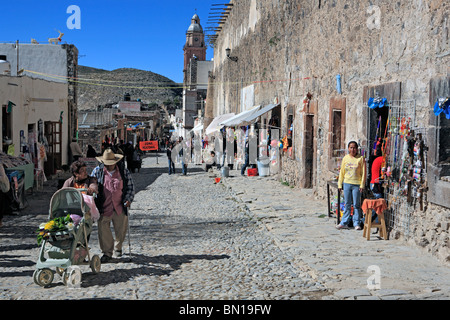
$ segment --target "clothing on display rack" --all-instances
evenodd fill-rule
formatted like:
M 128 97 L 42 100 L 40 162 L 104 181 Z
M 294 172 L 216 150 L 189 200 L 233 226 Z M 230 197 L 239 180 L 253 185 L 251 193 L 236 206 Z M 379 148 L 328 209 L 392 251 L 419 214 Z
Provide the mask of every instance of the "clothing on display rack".
M 437 117 L 440 113 L 444 113 L 447 119 L 450 119 L 450 98 L 448 97 L 444 98 L 439 98 L 436 102 L 434 106 L 434 113 Z

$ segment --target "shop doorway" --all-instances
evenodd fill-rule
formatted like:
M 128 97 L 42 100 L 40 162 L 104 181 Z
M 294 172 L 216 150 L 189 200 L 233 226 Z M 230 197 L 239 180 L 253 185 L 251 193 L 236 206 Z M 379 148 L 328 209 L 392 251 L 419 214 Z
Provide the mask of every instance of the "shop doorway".
M 280 123 L 281 117 L 281 105 L 277 105 L 279 106 L 273 108 L 271 111 L 271 117 L 268 124 L 270 129 L 271 127 L 280 128 L 281 126 L 281 121 Z
M 8 139 L 12 140 L 12 115 L 12 111 L 8 113 L 7 110 L 7 106 L 3 104 L 2 109 L 2 137 L 5 141 L 6 137 L 8 137 Z M 6 144 L 2 144 L 2 148 L 3 152 L 7 153 L 8 149 L 8 145 L 5 143 Z
M 56 171 L 56 170 L 61 168 L 62 162 L 62 146 L 61 148 L 62 141 L 61 122 L 54 122 L 46 121 L 44 124 L 44 134 L 47 140 L 48 145 L 47 160 L 44 166 L 44 171 L 46 175 L 53 175 Z
M 306 115 L 305 122 L 305 179 L 304 188 L 312 188 L 314 179 L 314 142 L 315 138 L 314 134 L 315 130 L 314 125 L 314 115 Z
M 398 103 L 401 99 L 401 82 L 394 82 L 380 85 L 364 87 L 363 92 L 364 110 L 367 110 L 367 120 L 366 124 L 367 128 L 367 150 L 372 154 L 376 146 L 377 140 L 379 139 L 383 140 L 385 135 L 387 122 L 389 114 L 389 106 L 392 106 Z M 369 98 L 387 98 L 387 105 L 383 107 L 371 109 L 368 105 Z

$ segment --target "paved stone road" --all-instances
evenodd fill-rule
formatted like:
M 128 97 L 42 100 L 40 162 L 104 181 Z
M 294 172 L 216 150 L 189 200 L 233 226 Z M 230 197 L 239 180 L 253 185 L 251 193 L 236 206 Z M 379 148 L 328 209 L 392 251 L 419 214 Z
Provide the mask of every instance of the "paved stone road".
M 80 287 L 70 288 L 63 285 L 58 274 L 50 287 L 41 289 L 32 280 L 39 248 L 36 244 L 35 229 L 47 219 L 49 198 L 56 189 L 56 181 L 49 181 L 45 190 L 27 197 L 31 205 L 17 216 L 6 216 L 0 232 L 0 300 L 28 299 L 32 300 L 79 299 L 116 299 L 129 300 L 166 299 L 170 300 L 193 299 L 217 300 L 264 299 L 276 300 L 313 299 L 446 299 L 450 297 L 450 269 L 427 255 L 396 240 L 383 241 L 376 238 L 368 242 L 362 238 L 362 231 L 347 230 L 343 231 L 334 230 L 334 221 L 321 217 L 326 210 L 326 203 L 312 199 L 308 190 L 290 189 L 274 179 L 259 177 L 240 177 L 234 170 L 218 184 L 214 184 L 213 175 L 203 172 L 199 166 L 191 166 L 187 176 L 166 174 L 166 156 L 161 156 L 157 164 L 154 157 L 145 158 L 140 174 L 133 175 L 137 188 L 137 193 L 131 209 L 131 262 L 128 255 L 128 241 L 124 247 L 125 255 L 111 263 L 103 264 L 99 274 L 93 274 L 88 266 L 81 266 L 82 280 Z M 370 264 L 380 266 L 381 290 L 367 289 L 367 268 Z M 100 255 L 95 225 L 90 242 L 92 253 Z
M 224 178 L 224 183 L 230 191 L 266 229 L 276 244 L 297 269 L 305 271 L 326 287 L 330 294 L 321 299 L 379 300 L 416 299 L 450 299 L 450 271 L 449 264 L 445 264 L 417 247 L 411 247 L 402 240 L 383 240 L 372 233 L 370 242 L 362 237 L 362 231 L 335 229 L 336 219 L 327 216 L 327 202 L 315 199 L 310 189 L 292 189 L 269 177 L 241 177 L 238 172 L 232 171 L 229 178 Z M 375 267 L 379 274 L 379 289 L 369 290 L 367 283 L 368 278 L 374 275 Z

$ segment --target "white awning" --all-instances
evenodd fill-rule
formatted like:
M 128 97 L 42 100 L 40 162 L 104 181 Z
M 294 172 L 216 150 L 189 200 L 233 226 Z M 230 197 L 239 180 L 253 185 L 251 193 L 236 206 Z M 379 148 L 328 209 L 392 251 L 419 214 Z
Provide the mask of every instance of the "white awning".
M 199 131 L 203 130 L 203 124 L 199 124 L 193 128 L 192 131 L 196 132 L 194 131 Z
M 251 114 L 247 117 L 244 118 L 244 121 L 247 122 L 251 122 L 253 121 L 260 116 L 268 112 L 274 108 L 275 107 L 281 105 L 279 104 L 269 104 L 264 107 L 260 108 L 257 112 Z
M 203 125 L 204 124 L 200 123 L 196 125 L 193 129 L 189 130 L 188 135 L 192 133 L 198 132 L 202 132 L 200 131 L 203 130 Z
M 246 125 L 248 121 L 244 119 L 251 118 L 253 114 L 254 114 L 260 110 L 261 106 L 256 106 L 252 108 L 252 109 L 244 111 L 227 120 L 222 122 L 221 125 L 225 126 L 234 127 L 232 126 Z
M 208 135 L 216 131 L 218 131 L 224 126 L 220 124 L 220 123 L 235 116 L 235 113 L 228 113 L 230 114 L 225 114 L 217 116 L 209 125 L 206 129 L 205 132 L 206 135 Z

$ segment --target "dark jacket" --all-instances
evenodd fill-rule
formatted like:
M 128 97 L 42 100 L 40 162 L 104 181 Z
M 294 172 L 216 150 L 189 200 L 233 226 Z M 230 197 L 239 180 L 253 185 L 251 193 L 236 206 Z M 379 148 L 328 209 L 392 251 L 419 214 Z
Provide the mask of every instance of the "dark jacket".
M 119 161 L 117 164 L 121 177 L 123 181 L 122 198 L 122 203 L 124 210 L 125 215 L 128 215 L 128 211 L 124 204 L 127 201 L 132 202 L 135 194 L 134 185 L 130 172 L 126 169 L 123 161 Z M 104 184 L 104 164 L 102 163 L 92 171 L 92 176 L 97 177 L 98 183 L 98 194 L 95 200 L 96 205 L 101 215 L 104 211 L 103 206 L 105 199 L 103 182 Z

